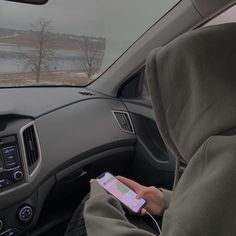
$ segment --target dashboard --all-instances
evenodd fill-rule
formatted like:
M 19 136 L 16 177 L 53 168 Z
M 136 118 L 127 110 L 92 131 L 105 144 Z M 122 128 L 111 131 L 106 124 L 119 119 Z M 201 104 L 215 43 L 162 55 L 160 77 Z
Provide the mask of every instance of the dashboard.
M 89 171 L 87 167 L 91 164 L 107 158 L 115 154 L 123 157 L 118 161 L 128 162 L 134 151 L 134 146 L 136 138 L 131 119 L 124 103 L 120 100 L 82 88 L 17 88 L 1 89 L 0 97 L 1 101 L 0 114 L 0 235 L 19 235 L 36 224 L 45 200 L 53 186 L 74 171 L 82 176 Z

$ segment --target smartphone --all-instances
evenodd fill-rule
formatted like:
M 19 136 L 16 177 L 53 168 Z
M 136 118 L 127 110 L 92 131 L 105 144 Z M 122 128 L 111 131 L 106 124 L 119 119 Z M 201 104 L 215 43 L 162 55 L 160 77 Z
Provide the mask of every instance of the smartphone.
M 147 202 L 143 199 L 136 199 L 137 194 L 131 189 L 127 186 L 121 182 L 110 173 L 109 172 L 105 172 L 96 179 L 97 183 L 101 186 L 109 193 L 119 200 L 130 212 L 135 214 L 139 214 L 141 210 Z

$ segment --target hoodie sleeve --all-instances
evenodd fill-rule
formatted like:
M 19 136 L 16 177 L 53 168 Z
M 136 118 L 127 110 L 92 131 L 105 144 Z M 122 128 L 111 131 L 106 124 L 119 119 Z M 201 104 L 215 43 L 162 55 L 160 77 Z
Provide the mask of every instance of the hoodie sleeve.
M 236 229 L 236 220 L 235 216 L 236 210 L 236 203 L 235 205 L 236 193 L 235 183 L 236 177 L 236 136 L 229 137 L 225 136 L 215 136 L 210 138 L 192 158 L 176 187 L 169 207 L 164 214 L 162 229 L 163 236 L 191 236 L 195 235 L 208 236 L 212 235 L 217 236 L 226 235 L 228 236 L 235 235 Z
M 148 232 L 141 229 L 139 229 L 129 222 L 125 216 L 125 213 L 122 208 L 120 202 L 110 195 L 106 193 L 107 192 L 94 181 L 91 185 L 90 199 L 85 203 L 84 216 L 86 228 L 88 236 L 100 235 L 107 236 L 154 236 L 154 234 Z
M 169 207 L 172 195 L 172 191 L 167 190 L 162 188 L 160 188 L 160 192 L 161 190 L 163 194 L 163 200 L 162 204 L 161 211 L 160 215 L 163 215 L 164 213 L 168 208 Z

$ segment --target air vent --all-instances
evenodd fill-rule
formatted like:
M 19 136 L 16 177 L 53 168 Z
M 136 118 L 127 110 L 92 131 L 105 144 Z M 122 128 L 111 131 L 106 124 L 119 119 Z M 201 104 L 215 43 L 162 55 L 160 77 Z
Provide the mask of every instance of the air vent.
M 82 91 L 78 92 L 78 93 L 84 96 L 94 96 L 94 94 L 89 92 L 83 92 Z
M 118 123 L 119 127 L 125 132 L 130 133 L 134 133 L 134 129 L 132 124 L 131 119 L 128 112 L 116 111 L 112 111 L 113 114 L 115 118 Z
M 28 172 L 32 172 L 31 171 L 30 167 L 33 167 L 36 162 L 38 161 L 39 157 L 38 146 L 37 144 L 35 130 L 33 125 L 28 126 L 23 132 L 23 137 L 25 149 L 25 152 L 28 166 L 30 171 Z

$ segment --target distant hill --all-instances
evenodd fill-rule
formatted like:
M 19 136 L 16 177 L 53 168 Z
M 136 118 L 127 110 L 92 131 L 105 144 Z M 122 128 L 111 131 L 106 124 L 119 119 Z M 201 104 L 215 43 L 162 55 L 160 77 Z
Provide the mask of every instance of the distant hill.
M 90 40 L 94 44 L 96 45 L 96 49 L 99 50 L 104 51 L 105 49 L 105 38 L 88 36 L 81 36 L 70 34 L 64 34 L 60 33 L 50 32 L 48 35 L 48 39 L 50 43 L 50 47 L 54 49 L 55 49 L 78 50 L 79 48 L 78 42 L 80 42 L 86 39 Z M 0 28 L 0 44 L 5 44 L 14 45 L 18 47 L 29 47 L 34 44 L 35 41 L 37 36 L 37 32 L 32 30 L 27 31 L 21 30 L 2 28 Z

